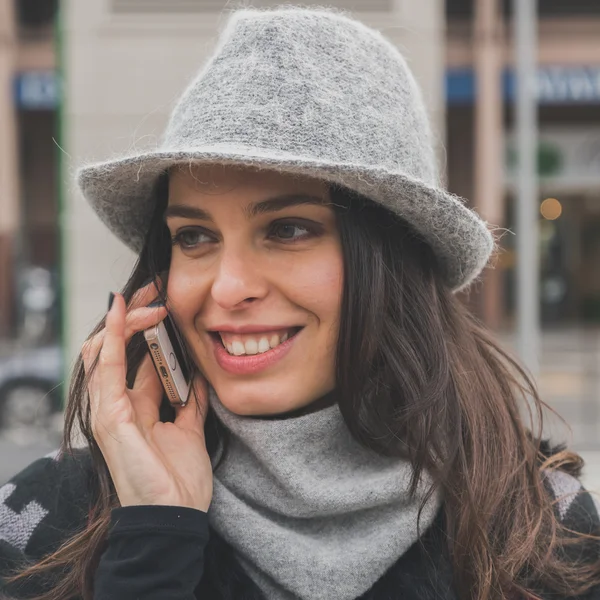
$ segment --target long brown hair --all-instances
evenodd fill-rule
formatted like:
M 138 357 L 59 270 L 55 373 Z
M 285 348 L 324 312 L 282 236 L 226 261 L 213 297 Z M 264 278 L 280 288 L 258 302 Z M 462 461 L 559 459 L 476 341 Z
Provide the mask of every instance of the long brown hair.
M 474 600 L 498 600 L 510 597 L 538 598 L 541 590 L 567 595 L 581 594 L 600 582 L 600 562 L 569 560 L 569 547 L 582 550 L 595 537 L 566 530 L 560 523 L 544 481 L 544 472 L 559 468 L 578 475 L 583 461 L 574 453 L 563 451 L 550 457 L 543 455 L 541 433 L 545 407 L 532 382 L 517 362 L 505 353 L 444 283 L 440 268 L 430 247 L 403 221 L 369 200 L 334 185 L 331 190 L 342 242 L 345 269 L 340 331 L 336 358 L 338 403 L 349 430 L 360 443 L 383 455 L 407 455 L 414 465 L 414 487 L 424 469 L 430 472 L 444 499 L 444 522 L 457 596 Z M 94 571 L 105 547 L 111 509 L 119 505 L 109 472 L 91 431 L 84 370 L 80 358 L 75 368 L 66 411 L 63 450 L 70 452 L 72 436 L 77 427 L 87 441 L 93 465 L 93 501 L 88 526 L 40 562 L 17 575 L 17 581 L 56 570 L 62 574 L 59 582 L 36 600 L 62 600 L 76 595 L 91 600 Z M 156 188 L 157 202 L 144 249 L 123 293 L 127 301 L 146 279 L 169 269 L 171 243 L 161 216 L 167 203 L 167 174 Z M 128 379 L 132 381 L 146 347 L 138 335 L 128 346 Z M 210 413 L 206 424 L 208 453 L 214 452 L 225 434 Z M 171 421 L 173 416 L 164 398 L 161 417 Z M 104 328 L 101 321 L 93 332 Z

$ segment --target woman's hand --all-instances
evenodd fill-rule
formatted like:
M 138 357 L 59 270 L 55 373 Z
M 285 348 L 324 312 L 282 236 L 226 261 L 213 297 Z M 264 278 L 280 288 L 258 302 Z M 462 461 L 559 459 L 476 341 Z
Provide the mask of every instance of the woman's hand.
M 129 390 L 126 385 L 126 347 L 133 334 L 155 325 L 165 318 L 167 312 L 164 307 L 150 308 L 146 305 L 153 300 L 155 287 L 151 283 L 135 294 L 128 311 L 123 297 L 117 293 L 107 315 L 105 329 L 86 342 L 82 351 L 85 370 L 89 374 L 97 355 L 100 359 L 89 381 L 88 388 L 90 400 L 92 431 L 105 459 L 122 506 L 141 505 L 166 505 L 190 507 L 207 512 L 212 496 L 212 470 L 204 439 L 204 423 L 207 410 L 207 383 L 198 374 L 192 384 L 196 393 L 192 391 L 188 403 L 183 407 L 176 407 L 177 414 L 173 424 L 159 421 L 159 408 L 164 390 L 148 354 L 140 365 L 133 388 Z

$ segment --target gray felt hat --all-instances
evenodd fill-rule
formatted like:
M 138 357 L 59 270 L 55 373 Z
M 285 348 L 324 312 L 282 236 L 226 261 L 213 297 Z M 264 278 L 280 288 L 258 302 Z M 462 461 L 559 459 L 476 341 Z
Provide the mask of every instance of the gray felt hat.
M 222 32 L 213 55 L 181 96 L 173 111 L 161 144 L 154 150 L 86 166 L 78 171 L 78 184 L 100 218 L 129 248 L 140 252 L 153 210 L 153 188 L 160 174 L 177 163 L 206 162 L 245 165 L 310 176 L 340 184 L 374 200 L 405 219 L 430 243 L 443 268 L 448 286 L 457 290 L 469 284 L 483 269 L 495 244 L 486 224 L 457 197 L 439 187 L 432 139 L 427 114 L 418 86 L 399 50 L 378 32 L 353 19 L 333 10 L 286 7 L 273 10 L 244 9 L 233 12 Z

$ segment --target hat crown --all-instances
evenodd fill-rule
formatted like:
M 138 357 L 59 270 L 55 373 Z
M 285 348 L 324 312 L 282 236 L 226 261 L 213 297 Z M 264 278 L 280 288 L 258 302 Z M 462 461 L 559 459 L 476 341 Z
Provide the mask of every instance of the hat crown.
M 417 84 L 401 53 L 378 32 L 337 12 L 326 9 L 301 9 L 295 7 L 273 10 L 241 10 L 234 13 L 222 34 L 213 56 L 185 91 L 174 109 L 162 143 L 162 149 L 175 152 L 210 149 L 246 152 L 280 153 L 281 158 L 353 167 L 362 166 L 395 172 L 433 185 L 437 184 L 436 165 L 426 110 Z
M 289 7 L 272 10 L 247 9 L 234 12 L 221 35 L 214 54 L 184 92 L 174 109 L 160 148 L 90 165 L 79 170 L 78 180 L 83 193 L 108 227 L 135 252 L 142 252 L 157 200 L 156 187 L 162 175 L 175 165 L 204 162 L 263 168 L 320 179 L 351 189 L 397 214 L 431 245 L 447 285 L 456 290 L 465 287 L 481 272 L 495 246 L 493 237 L 486 224 L 459 199 L 438 185 L 429 123 L 420 91 L 401 53 L 379 33 L 335 10 Z

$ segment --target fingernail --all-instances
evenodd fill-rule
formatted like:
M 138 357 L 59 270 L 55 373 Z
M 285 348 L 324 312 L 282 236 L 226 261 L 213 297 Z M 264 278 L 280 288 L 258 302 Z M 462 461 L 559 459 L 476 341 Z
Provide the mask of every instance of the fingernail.
M 159 307 L 163 307 L 165 303 L 160 300 L 156 300 L 148 305 L 148 307 L 152 308 Z
M 109 293 L 108 307 L 108 311 L 110 311 L 114 300 L 115 294 L 112 292 Z

